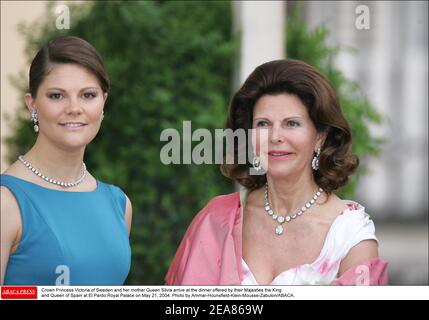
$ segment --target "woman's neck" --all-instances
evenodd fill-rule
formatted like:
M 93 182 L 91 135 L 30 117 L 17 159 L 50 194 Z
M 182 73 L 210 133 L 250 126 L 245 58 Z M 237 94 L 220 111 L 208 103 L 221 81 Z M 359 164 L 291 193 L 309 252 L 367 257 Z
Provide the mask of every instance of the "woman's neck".
M 29 162 L 32 166 L 36 168 L 45 175 L 60 181 L 75 181 L 82 175 L 83 163 L 83 159 L 85 147 L 67 150 L 59 148 L 51 143 L 39 138 L 33 146 L 24 156 L 25 160 Z
M 318 189 L 318 187 L 314 180 L 303 176 L 291 178 L 278 179 L 267 176 L 268 186 L 268 195 L 270 204 L 274 211 L 275 212 L 282 215 L 288 215 L 301 208 L 305 203 L 309 201 L 314 194 Z

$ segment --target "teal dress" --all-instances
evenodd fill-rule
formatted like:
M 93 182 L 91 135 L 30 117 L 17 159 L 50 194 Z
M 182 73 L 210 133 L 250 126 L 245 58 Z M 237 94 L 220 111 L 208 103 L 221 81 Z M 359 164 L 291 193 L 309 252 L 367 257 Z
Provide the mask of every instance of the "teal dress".
M 130 268 L 131 252 L 125 219 L 126 197 L 123 191 L 118 187 L 97 181 L 97 186 L 95 190 L 90 192 L 72 192 L 49 189 L 22 179 L 2 174 L 1 179 L 1 185 L 8 188 L 15 197 L 20 209 L 22 224 L 22 236 L 17 249 L 9 258 L 4 281 L 4 285 L 123 285 Z

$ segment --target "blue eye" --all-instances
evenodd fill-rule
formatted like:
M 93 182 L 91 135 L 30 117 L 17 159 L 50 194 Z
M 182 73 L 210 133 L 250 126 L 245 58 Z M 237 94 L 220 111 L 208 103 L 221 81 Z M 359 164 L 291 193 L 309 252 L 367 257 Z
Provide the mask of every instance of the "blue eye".
M 92 99 L 96 97 L 97 95 L 96 93 L 92 92 L 87 92 L 83 94 L 84 98 L 88 99 Z
M 52 93 L 48 95 L 49 98 L 54 100 L 58 100 L 62 98 L 64 96 L 60 93 Z

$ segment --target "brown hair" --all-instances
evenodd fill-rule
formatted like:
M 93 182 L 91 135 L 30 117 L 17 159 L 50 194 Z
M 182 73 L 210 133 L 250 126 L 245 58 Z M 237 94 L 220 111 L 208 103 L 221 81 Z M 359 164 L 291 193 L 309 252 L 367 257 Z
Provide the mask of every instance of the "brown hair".
M 339 101 L 334 90 L 327 79 L 313 67 L 301 61 L 293 60 L 276 60 L 261 65 L 254 70 L 232 98 L 227 121 L 227 128 L 234 130 L 241 128 L 246 129 L 252 129 L 253 109 L 257 101 L 262 95 L 287 93 L 296 95 L 305 106 L 311 119 L 319 133 L 326 133 L 326 138 L 321 148 L 318 170 L 312 173 L 317 184 L 329 193 L 345 185 L 349 176 L 357 169 L 359 162 L 358 157 L 351 152 L 351 135 L 350 128 L 342 112 Z M 266 175 L 249 175 L 249 169 L 253 164 L 229 164 L 223 163 L 220 171 L 227 177 L 252 190 L 262 187 L 266 182 Z M 237 159 L 238 150 L 234 145 L 234 155 Z
M 29 74 L 29 90 L 32 96 L 36 97 L 38 89 L 46 76 L 52 69 L 52 64 L 57 63 L 70 63 L 79 65 L 84 67 L 96 76 L 99 82 L 101 88 L 104 93 L 108 92 L 110 87 L 109 79 L 101 57 L 95 48 L 86 41 L 80 38 L 72 36 L 65 36 L 51 40 L 42 48 L 38 51 L 31 64 Z

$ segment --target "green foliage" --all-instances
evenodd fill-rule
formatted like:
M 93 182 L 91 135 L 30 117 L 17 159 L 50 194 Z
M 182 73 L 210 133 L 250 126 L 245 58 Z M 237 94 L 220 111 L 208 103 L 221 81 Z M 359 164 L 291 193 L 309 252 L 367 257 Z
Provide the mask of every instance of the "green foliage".
M 337 93 L 346 118 L 350 125 L 352 131 L 353 143 L 353 152 L 358 155 L 361 161 L 365 156 L 378 155 L 379 150 L 383 140 L 371 135 L 369 128 L 371 124 L 379 124 L 383 120 L 379 114 L 360 90 L 358 84 L 346 78 L 339 69 L 335 67 L 333 61 L 337 54 L 343 49 L 339 46 L 328 46 L 326 42 L 329 32 L 325 26 L 320 26 L 312 31 L 300 18 L 301 6 L 298 6 L 287 19 L 286 40 L 286 58 L 301 60 L 315 67 L 330 80 Z M 340 197 L 349 198 L 353 196 L 360 176 L 365 173 L 365 166 L 362 161 L 357 171 L 346 186 L 340 189 L 337 193 Z
M 145 2 L 100 2 L 70 6 L 72 26 L 70 30 L 62 31 L 55 29 L 55 17 L 50 15 L 45 23 L 23 27 L 23 32 L 28 36 L 29 58 L 49 39 L 66 34 L 82 37 L 94 45 L 102 55 L 112 83 L 102 128 L 97 137 L 88 147 L 85 158 L 88 168 L 98 179 L 121 186 L 133 203 L 133 226 L 131 235 L 133 258 L 128 284 L 162 284 L 169 264 L 186 229 L 194 215 L 203 207 L 210 198 L 233 191 L 233 184 L 220 174 L 218 165 L 163 165 L 160 160 L 160 150 L 165 143 L 160 141 L 160 132 L 166 128 L 176 128 L 182 133 L 182 120 L 192 120 L 192 128 L 222 128 L 226 121 L 228 103 L 231 95 L 232 68 L 237 45 L 232 37 L 231 4 L 227 2 Z M 11 160 L 34 144 L 34 134 L 27 115 L 25 120 L 21 118 L 17 124 L 17 132 L 9 142 L 13 149 Z

